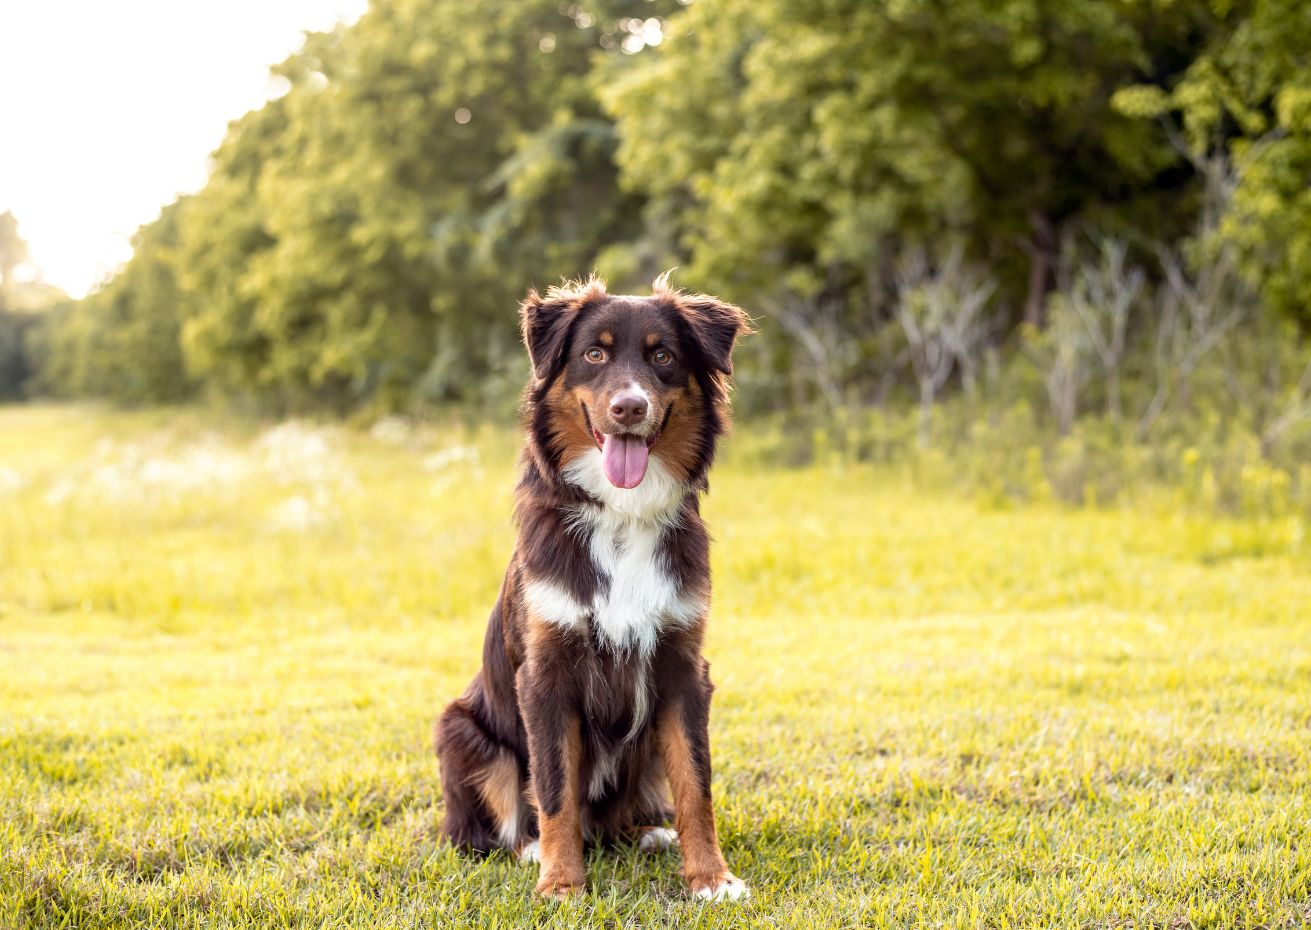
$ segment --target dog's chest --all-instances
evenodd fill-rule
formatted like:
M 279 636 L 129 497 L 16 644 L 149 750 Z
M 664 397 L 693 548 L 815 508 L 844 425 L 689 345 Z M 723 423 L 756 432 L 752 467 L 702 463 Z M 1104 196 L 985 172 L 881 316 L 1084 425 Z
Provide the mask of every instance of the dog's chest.
M 661 631 L 668 624 L 683 625 L 695 619 L 701 607 L 686 596 L 669 569 L 669 559 L 663 548 L 664 524 L 628 519 L 610 519 L 600 516 L 583 522 L 593 563 L 598 574 L 597 590 L 591 605 L 591 627 L 598 640 L 609 646 L 649 654 L 654 647 Z

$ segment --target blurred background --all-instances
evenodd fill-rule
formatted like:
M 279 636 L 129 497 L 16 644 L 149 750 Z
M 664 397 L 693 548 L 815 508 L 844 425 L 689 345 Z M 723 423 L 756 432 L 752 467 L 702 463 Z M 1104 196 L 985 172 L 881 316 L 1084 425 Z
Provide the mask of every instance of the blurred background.
M 25 121 L 7 120 L 1 178 L 0 264 L 0 395 L 11 402 L 86 397 L 129 406 L 187 403 L 272 417 L 303 415 L 374 422 L 391 414 L 511 419 L 528 366 L 517 336 L 516 303 L 526 289 L 597 271 L 617 291 L 643 292 L 655 274 L 675 266 L 677 285 L 716 293 L 749 309 L 761 332 L 741 347 L 736 408 L 760 454 L 788 464 L 830 459 L 898 462 L 1002 500 L 1046 498 L 1105 505 L 1159 487 L 1203 509 L 1287 518 L 1311 511 L 1311 7 L 1297 0 L 875 1 L 864 0 L 376 0 L 354 4 L 302 1 L 271 11 L 245 3 L 221 14 L 148 2 L 94 15 L 62 5 L 4 14 L 5 83 Z M 89 235 L 106 199 L 127 199 L 146 221 L 117 252 Z M 107 97 L 91 117 L 49 112 L 57 101 L 90 100 L 120 77 L 135 109 Z M 228 79 L 234 61 L 261 70 L 254 84 Z M 235 116 L 205 165 L 207 135 Z M 295 48 L 266 78 L 261 64 Z

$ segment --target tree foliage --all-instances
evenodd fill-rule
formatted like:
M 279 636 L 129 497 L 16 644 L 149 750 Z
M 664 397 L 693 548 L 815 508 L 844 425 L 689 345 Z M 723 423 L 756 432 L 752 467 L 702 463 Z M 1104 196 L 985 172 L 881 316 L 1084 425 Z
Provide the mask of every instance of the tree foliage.
M 16 271 L 29 260 L 28 245 L 20 233 L 18 220 L 10 210 L 0 214 L 0 400 L 20 399 L 25 395 L 38 365 L 34 358 L 33 345 L 40 331 L 41 315 L 50 308 L 66 301 L 67 297 L 63 292 L 41 280 L 20 279 Z
M 133 239 L 134 258 L 104 287 L 80 302 L 62 305 L 51 310 L 33 351 L 41 361 L 40 385 L 54 395 L 106 397 L 122 403 L 164 402 L 182 400 L 193 393 L 196 385 L 186 372 L 180 344 L 181 323 L 187 313 L 187 296 L 178 285 L 175 271 L 180 215 L 187 204 L 185 200 L 164 208 L 157 220 L 141 228 Z
M 1053 289 L 1062 301 L 1061 243 L 1082 232 L 1117 237 L 1139 264 L 1160 246 L 1187 246 L 1195 264 L 1226 249 L 1270 307 L 1305 319 L 1311 292 L 1311 84 L 1311 12 L 1294 0 L 1019 0 L 910 3 L 893 0 L 521 0 L 376 0 L 357 24 L 307 36 L 303 48 L 276 68 L 288 92 L 231 124 L 204 189 L 170 207 L 138 236 L 136 256 L 106 287 L 46 326 L 42 382 L 56 392 L 104 394 L 131 402 L 180 398 L 203 388 L 271 410 L 392 408 L 425 402 L 511 398 L 523 373 L 512 308 L 524 288 L 595 270 L 629 286 L 677 264 L 684 283 L 722 292 L 770 320 L 747 368 L 786 388 L 790 402 L 824 397 L 832 404 L 883 396 L 890 375 L 913 387 L 912 347 L 891 348 L 905 331 L 899 269 L 922 260 L 925 281 L 955 276 L 952 267 L 988 277 L 987 339 L 1002 339 L 1023 320 L 1041 329 Z M 1219 156 L 1237 172 L 1219 219 L 1199 238 L 1197 216 L 1208 209 L 1205 168 Z M 963 359 L 951 369 L 972 379 L 977 359 Z M 1121 348 L 1101 359 L 1119 376 Z
M 996 313 L 1040 323 L 1062 235 L 1080 223 L 1174 238 L 1188 222 L 1187 173 L 1159 128 L 1112 106 L 1116 88 L 1151 80 L 1175 81 L 1202 47 L 1204 11 L 1173 3 L 1169 16 L 1156 4 L 1102 2 L 1071 4 L 1033 2 L 871 3 L 824 0 L 729 0 L 695 5 L 670 27 L 670 41 L 603 95 L 620 128 L 622 165 L 629 180 L 651 195 L 650 214 L 677 217 L 668 259 L 682 262 L 711 289 L 724 290 L 746 305 L 767 307 L 783 292 L 841 304 L 844 334 L 869 339 L 897 307 L 893 285 L 899 256 L 926 248 L 946 256 L 962 246 L 1002 281 Z
M 548 280 L 590 266 L 605 242 L 632 234 L 628 197 L 618 191 L 612 161 L 613 129 L 601 116 L 586 81 L 593 55 L 602 51 L 603 27 L 562 12 L 558 2 L 394 2 L 376 4 L 353 28 L 311 36 L 302 51 L 275 70 L 291 85 L 287 95 L 237 123 L 217 155 L 210 187 L 189 206 L 183 241 L 189 291 L 207 297 L 184 329 L 184 345 L 198 375 L 236 393 L 250 393 L 283 409 L 322 404 L 343 409 L 370 399 L 394 407 L 414 390 L 432 400 L 462 399 L 515 356 L 512 308 L 526 281 Z M 610 3 L 609 17 L 642 3 Z
M 1311 6 L 1292 0 L 1257 0 L 1242 6 L 1229 31 L 1191 65 L 1185 79 L 1175 89 L 1170 102 L 1183 117 L 1192 151 L 1219 151 L 1226 154 L 1239 173 L 1231 207 L 1221 219 L 1221 238 L 1237 247 L 1245 275 L 1275 309 L 1311 325 Z

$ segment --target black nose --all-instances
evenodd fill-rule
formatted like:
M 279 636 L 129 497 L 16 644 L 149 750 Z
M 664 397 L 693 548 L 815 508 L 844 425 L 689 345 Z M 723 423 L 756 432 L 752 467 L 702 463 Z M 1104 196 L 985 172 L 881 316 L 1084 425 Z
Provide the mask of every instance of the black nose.
M 624 394 L 612 399 L 609 410 L 611 416 L 616 423 L 625 426 L 631 426 L 640 422 L 646 418 L 647 412 L 647 403 L 641 396 L 634 394 Z

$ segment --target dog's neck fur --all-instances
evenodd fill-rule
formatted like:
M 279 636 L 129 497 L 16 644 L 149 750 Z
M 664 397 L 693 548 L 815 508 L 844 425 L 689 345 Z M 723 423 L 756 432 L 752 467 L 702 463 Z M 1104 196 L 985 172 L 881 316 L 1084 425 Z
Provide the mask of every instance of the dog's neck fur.
M 596 511 L 596 521 L 610 524 L 628 523 L 662 527 L 676 520 L 684 500 L 693 489 L 675 477 L 658 455 L 651 455 L 646 476 L 635 489 L 619 489 L 609 482 L 603 471 L 601 450 L 593 449 L 579 455 L 560 471 L 566 482 L 581 489 L 594 504 L 584 508 Z

